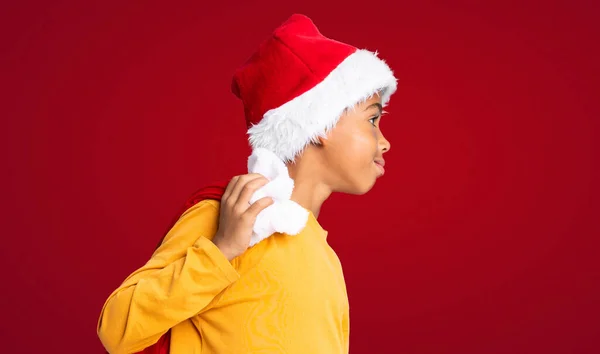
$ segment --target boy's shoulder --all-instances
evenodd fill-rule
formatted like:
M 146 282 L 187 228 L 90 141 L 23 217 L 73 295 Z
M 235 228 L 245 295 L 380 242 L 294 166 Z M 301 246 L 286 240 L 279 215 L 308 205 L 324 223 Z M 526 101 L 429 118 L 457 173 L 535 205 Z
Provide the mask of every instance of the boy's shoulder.
M 172 240 L 178 240 L 184 243 L 194 243 L 199 235 L 211 239 L 216 232 L 218 227 L 220 201 L 212 199 L 205 199 L 188 208 L 180 215 L 168 232 L 163 240 L 162 245 Z
M 218 214 L 220 207 L 220 201 L 213 199 L 205 199 L 196 203 L 188 208 L 181 214 L 180 219 L 184 218 L 190 215 L 209 214 L 214 214 L 215 212 Z

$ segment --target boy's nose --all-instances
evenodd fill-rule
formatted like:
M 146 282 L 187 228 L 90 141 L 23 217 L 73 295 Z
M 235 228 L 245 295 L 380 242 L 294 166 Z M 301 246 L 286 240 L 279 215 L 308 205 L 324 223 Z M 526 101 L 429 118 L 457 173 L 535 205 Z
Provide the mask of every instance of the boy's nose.
M 380 132 L 379 146 L 382 152 L 387 152 L 391 149 L 391 145 L 389 141 L 384 137 L 383 133 Z

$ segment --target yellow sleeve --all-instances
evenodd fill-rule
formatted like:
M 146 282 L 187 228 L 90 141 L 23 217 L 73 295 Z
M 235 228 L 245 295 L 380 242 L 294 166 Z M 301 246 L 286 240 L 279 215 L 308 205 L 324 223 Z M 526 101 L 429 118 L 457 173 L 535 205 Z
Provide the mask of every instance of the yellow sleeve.
M 111 353 L 128 353 L 140 351 L 156 342 L 165 333 L 177 324 L 207 309 L 217 301 L 221 292 L 240 277 L 237 271 L 211 240 L 216 231 L 218 220 L 218 202 L 206 200 L 199 203 L 184 213 L 179 220 L 167 234 L 162 244 L 145 265 L 133 273 L 109 296 L 102 309 L 97 328 L 98 335 L 105 348 Z

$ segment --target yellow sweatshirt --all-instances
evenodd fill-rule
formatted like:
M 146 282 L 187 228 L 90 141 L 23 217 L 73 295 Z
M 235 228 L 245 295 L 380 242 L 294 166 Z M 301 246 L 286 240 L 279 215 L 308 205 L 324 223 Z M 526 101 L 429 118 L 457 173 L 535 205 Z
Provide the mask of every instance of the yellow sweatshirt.
M 171 354 L 218 353 L 277 353 L 328 354 L 347 353 L 349 342 L 349 306 L 341 264 L 337 256 L 326 241 L 327 234 L 311 212 L 306 228 L 298 235 L 273 234 L 230 262 L 211 241 L 217 229 L 219 201 L 205 200 L 186 211 L 165 237 L 163 243 L 144 266 L 134 272 L 109 296 L 101 312 L 97 329 L 100 340 L 110 353 L 135 353 L 154 343 L 171 327 Z

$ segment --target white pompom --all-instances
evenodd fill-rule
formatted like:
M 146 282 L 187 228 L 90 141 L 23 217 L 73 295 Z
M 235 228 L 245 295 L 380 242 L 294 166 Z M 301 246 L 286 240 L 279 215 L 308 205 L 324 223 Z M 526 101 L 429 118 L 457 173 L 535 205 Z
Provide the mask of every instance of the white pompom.
M 257 173 L 261 174 L 269 179 L 268 183 L 256 191 L 251 197 L 250 202 L 251 204 L 264 197 L 270 197 L 274 199 L 274 203 L 260 212 L 258 215 L 253 228 L 253 234 L 251 238 L 250 246 L 252 246 L 276 232 L 283 233 L 290 235 L 298 235 L 304 228 L 308 219 L 309 212 L 298 204 L 290 200 L 294 187 L 294 181 L 290 178 L 285 164 L 273 152 L 260 148 L 253 151 L 248 160 L 248 165 L 249 173 Z

